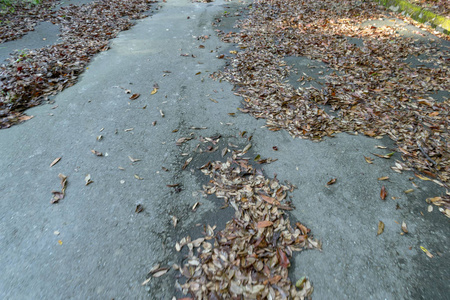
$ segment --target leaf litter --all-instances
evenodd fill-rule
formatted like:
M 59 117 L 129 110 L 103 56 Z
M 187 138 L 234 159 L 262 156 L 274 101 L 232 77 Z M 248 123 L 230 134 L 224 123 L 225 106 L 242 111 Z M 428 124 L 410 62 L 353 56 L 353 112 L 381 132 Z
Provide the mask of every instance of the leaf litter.
M 302 2 L 281 0 L 262 0 L 253 4 L 246 19 L 238 21 L 239 32 L 219 32 L 223 41 L 238 44 L 240 48 L 233 57 L 228 57 L 228 66 L 224 71 L 215 73 L 214 78 L 227 80 L 235 85 L 235 94 L 244 98 L 240 111 L 266 120 L 266 126 L 270 131 L 287 130 L 292 136 L 317 141 L 340 132 L 358 132 L 374 138 L 390 137 L 395 142 L 407 168 L 413 168 L 420 172 L 434 174 L 440 182 L 447 184 L 450 180 L 449 122 L 450 104 L 449 99 L 435 100 L 431 97 L 434 92 L 450 90 L 450 73 L 448 51 L 441 49 L 434 43 L 418 43 L 417 38 L 400 36 L 395 26 L 362 26 L 363 22 L 395 17 L 407 20 L 372 1 L 363 2 L 354 0 L 334 1 L 329 0 L 321 1 L 307 0 Z M 305 57 L 322 63 L 333 72 L 324 77 L 326 81 L 321 88 L 295 88 L 285 81 L 291 73 L 291 68 L 283 59 L 287 56 Z M 418 57 L 425 54 L 428 62 L 436 67 L 414 66 L 405 61 L 409 57 Z M 349 41 L 350 37 L 362 40 L 363 46 L 357 46 Z M 450 37 L 432 32 L 444 40 Z M 381 156 L 388 159 L 395 153 L 391 153 Z M 403 171 L 397 167 L 396 172 Z
M 129 29 L 133 24 L 132 20 L 146 18 L 145 13 L 155 1 L 149 0 L 103 0 L 81 5 L 71 5 L 52 10 L 58 1 L 44 0 L 38 5 L 30 6 L 19 4 L 26 1 L 16 1 L 15 6 L 15 11 L 1 14 L 2 18 L 0 25 L 0 43 L 19 38 L 41 21 L 48 21 L 61 27 L 61 43 L 34 50 L 23 50 L 10 57 L 7 63 L 0 66 L 0 128 L 7 128 L 13 125 L 27 120 L 31 117 L 22 115 L 24 110 L 38 105 L 50 95 L 54 95 L 66 88 L 74 85 L 78 78 L 94 55 L 109 48 L 107 41 L 117 36 L 120 31 Z
M 251 143 L 244 148 L 232 150 L 226 161 L 211 161 L 200 167 L 201 172 L 210 177 L 208 184 L 203 187 L 204 193 L 224 200 L 226 206 L 231 206 L 236 211 L 233 219 L 227 222 L 223 230 L 215 232 L 215 226 L 205 225 L 204 236 L 193 241 L 188 235 L 175 244 L 175 248 L 179 253 L 186 245 L 189 251 L 184 263 L 178 270 L 186 281 L 179 286 L 184 294 L 189 294 L 196 299 L 224 299 L 237 298 L 252 299 L 257 297 L 263 299 L 304 299 L 309 297 L 313 290 L 311 283 L 306 277 L 302 278 L 295 285 L 287 275 L 293 253 L 305 249 L 321 248 L 320 242 L 314 240 L 308 228 L 299 222 L 292 226 L 285 211 L 293 209 L 292 203 L 287 200 L 287 192 L 293 191 L 294 186 L 280 183 L 277 178 L 269 179 L 251 165 L 252 160 L 243 156 L 250 150 Z M 205 142 L 217 141 L 217 139 L 199 137 Z

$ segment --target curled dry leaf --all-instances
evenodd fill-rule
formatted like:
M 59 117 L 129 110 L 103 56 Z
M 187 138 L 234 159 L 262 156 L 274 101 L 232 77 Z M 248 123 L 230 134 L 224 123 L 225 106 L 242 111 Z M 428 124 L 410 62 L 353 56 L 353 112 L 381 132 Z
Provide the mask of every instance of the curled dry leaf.
M 406 223 L 403 221 L 401 227 L 401 228 L 404 233 L 408 233 L 408 231 Z
M 87 174 L 85 178 L 85 184 L 86 186 L 92 183 L 94 182 L 92 181 L 91 178 L 90 174 Z
M 377 233 L 377 236 L 383 233 L 384 232 L 385 224 L 381 221 L 379 221 Z
M 56 164 L 61 160 L 61 157 L 57 157 L 59 158 L 54 159 L 50 165 L 50 167 L 54 166 Z
M 102 156 L 104 155 L 100 152 L 95 150 L 91 150 L 91 152 L 97 156 Z
M 132 97 L 131 95 L 129 99 L 132 100 L 137 100 L 135 99 L 139 98 L 140 94 L 139 93 L 135 93 L 137 94 L 133 94 Z
M 378 180 L 381 181 L 388 180 L 389 178 L 389 176 L 382 176 L 384 177 L 379 177 Z
M 144 209 L 144 208 L 142 204 L 138 204 L 136 207 L 135 211 L 136 213 L 140 213 L 145 210 Z
M 385 186 L 382 186 L 380 193 L 380 198 L 383 200 L 385 200 L 387 196 L 387 192 Z
M 421 250 L 430 258 L 433 258 L 434 257 L 427 249 L 422 246 L 420 246 Z
M 131 158 L 133 157 L 129 156 L 127 157 L 129 158 L 131 162 L 136 162 L 141 161 L 141 159 Z
M 337 179 L 338 178 L 335 178 L 331 179 L 328 183 L 327 181 L 327 185 L 331 185 L 335 183 L 336 183 Z
M 373 159 L 369 157 L 364 156 L 366 162 L 370 164 L 373 164 Z

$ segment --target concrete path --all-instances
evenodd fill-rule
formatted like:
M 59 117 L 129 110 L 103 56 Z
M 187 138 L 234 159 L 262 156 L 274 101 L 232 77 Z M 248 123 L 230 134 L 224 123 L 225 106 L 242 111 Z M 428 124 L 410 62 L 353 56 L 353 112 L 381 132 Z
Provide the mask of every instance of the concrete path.
M 279 159 L 263 168 L 268 176 L 290 181 L 299 187 L 291 195 L 296 208 L 290 215 L 309 227 L 316 238 L 323 242 L 323 251 L 307 251 L 297 254 L 292 269 L 292 281 L 307 275 L 314 285 L 314 299 L 446 299 L 450 293 L 448 282 L 450 275 L 449 220 L 435 208 L 429 213 L 424 199 L 444 193 L 436 184 L 421 181 L 411 172 L 395 173 L 391 170 L 394 160 L 375 159 L 374 164 L 367 164 L 363 158 L 374 153 L 385 153 L 375 145 L 395 148 L 388 139 L 379 140 L 345 134 L 318 143 L 292 138 L 285 132 L 271 132 L 262 127 L 264 123 L 236 110 L 241 100 L 233 94 L 231 84 L 210 80 L 209 75 L 223 67 L 225 61 L 215 57 L 229 52 L 235 46 L 221 43 L 210 23 L 225 11 L 235 11 L 237 5 L 229 2 L 193 3 L 187 0 L 167 0 L 162 9 L 113 40 L 110 50 L 97 56 L 76 85 L 60 93 L 53 104 L 40 106 L 27 111 L 34 119 L 0 132 L 0 270 L 0 299 L 170 299 L 177 294 L 174 287 L 177 274 L 174 270 L 141 286 L 148 272 L 156 263 L 167 267 L 184 259 L 174 248 L 175 242 L 187 234 L 198 238 L 203 224 L 223 226 L 233 212 L 220 210 L 221 200 L 202 197 L 199 191 L 207 180 L 196 168 L 212 159 L 220 159 L 220 154 L 193 155 L 199 137 L 222 135 L 222 143 L 244 144 L 238 133 L 246 130 L 253 138 L 252 154 Z M 58 173 L 68 176 L 67 196 L 57 204 L 50 204 L 51 190 L 60 190 Z M 192 134 L 196 138 L 180 146 L 175 144 L 178 138 Z M 382 184 L 388 189 L 388 200 L 382 201 L 379 195 Z M 410 233 L 400 236 L 402 220 L 406 222 Z M 385 223 L 385 232 L 377 237 L 378 221 Z M 194 160 L 184 171 L 181 167 L 190 156 Z M 127 90 L 141 95 L 135 100 L 130 100 Z M 181 191 L 165 186 L 181 182 Z M 429 250 L 435 257 L 428 258 L 419 246 Z M 57 157 L 63 157 L 53 168 L 48 166 Z M 390 176 L 390 182 L 377 181 L 381 176 Z M 328 187 L 325 183 L 336 177 L 338 182 Z M 202 203 L 195 212 L 190 209 L 197 201 Z M 178 218 L 178 225 L 174 228 L 171 216 Z M 137 205 L 141 205 L 145 211 L 136 214 Z M 93 183 L 84 185 L 88 173 Z M 102 152 L 103 156 L 95 156 L 90 150 Z M 151 94 L 156 83 L 159 87 L 157 93 Z M 201 131 L 190 127 L 208 127 Z M 420 188 L 413 187 L 411 177 Z M 224 28 L 231 25 L 223 20 Z M 415 192 L 405 194 L 411 187 Z M 129 157 L 141 160 L 132 162 Z

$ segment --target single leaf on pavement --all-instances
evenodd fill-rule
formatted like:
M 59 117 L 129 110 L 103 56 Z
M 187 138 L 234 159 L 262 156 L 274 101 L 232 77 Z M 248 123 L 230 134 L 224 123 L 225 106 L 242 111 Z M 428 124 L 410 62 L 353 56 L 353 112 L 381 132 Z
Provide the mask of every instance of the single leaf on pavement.
M 338 178 L 335 178 L 331 179 L 328 183 L 327 181 L 327 185 L 331 185 L 335 183 L 337 179 Z
M 91 150 L 91 152 L 97 156 L 103 156 L 103 154 L 102 153 L 95 150 Z
M 141 213 L 144 209 L 144 208 L 142 204 L 138 204 L 136 207 L 135 212 L 137 213 Z
M 86 186 L 92 183 L 93 181 L 92 182 L 90 174 L 87 174 L 85 178 L 85 184 Z
M 132 156 L 128 156 L 128 158 L 129 158 L 131 162 L 135 162 L 140 161 L 140 159 L 136 159 L 131 157 Z
M 380 193 L 380 198 L 383 200 L 385 200 L 387 195 L 387 192 L 385 186 L 382 186 Z
M 377 236 L 383 233 L 385 226 L 385 224 L 381 221 L 379 221 L 377 233 Z
M 385 155 L 381 155 L 372 153 L 374 155 L 381 158 L 390 159 L 393 154 L 395 154 L 395 152 L 390 152 L 392 153 L 389 153 Z
M 426 254 L 429 258 L 433 258 L 434 257 L 427 249 L 422 246 L 420 246 L 421 250 L 426 253 Z
M 401 228 L 404 233 L 408 233 L 408 231 L 406 223 L 403 221 L 401 227 Z
M 389 178 L 389 176 L 384 176 L 377 179 L 380 181 L 388 180 Z
M 134 94 L 128 99 L 133 100 L 134 100 L 138 98 L 139 98 L 140 94 L 139 93 L 135 93 L 137 94 Z
M 373 164 L 373 159 L 369 157 L 364 156 L 366 162 L 370 164 Z
M 57 157 L 59 158 L 54 159 L 50 165 L 50 167 L 54 166 L 56 164 L 61 160 L 61 157 Z

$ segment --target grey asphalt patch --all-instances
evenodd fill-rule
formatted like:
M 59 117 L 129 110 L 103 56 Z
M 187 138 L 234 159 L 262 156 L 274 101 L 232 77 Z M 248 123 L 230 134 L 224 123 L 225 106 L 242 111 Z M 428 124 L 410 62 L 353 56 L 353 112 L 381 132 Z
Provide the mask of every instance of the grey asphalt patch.
M 429 214 L 425 198 L 444 193 L 436 185 L 421 181 L 410 172 L 399 174 L 392 172 L 393 160 L 375 159 L 371 166 L 362 157 L 385 152 L 374 145 L 394 146 L 389 140 L 378 140 L 344 134 L 320 143 L 291 138 L 285 131 L 271 132 L 262 127 L 265 122 L 235 111 L 241 100 L 233 94 L 231 84 L 211 80 L 208 75 L 223 67 L 225 62 L 215 57 L 228 46 L 220 42 L 210 24 L 230 3 L 221 1 L 205 4 L 179 0 L 167 1 L 157 14 L 144 20 L 112 41 L 111 49 L 96 56 L 78 83 L 56 96 L 54 104 L 37 107 L 27 112 L 35 118 L 25 123 L 0 132 L 0 167 L 2 171 L 0 211 L 0 264 L 0 298 L 5 299 L 98 299 L 170 299 L 175 293 L 176 272 L 172 270 L 160 278 L 153 278 L 146 287 L 141 286 L 150 268 L 157 263 L 167 267 L 184 259 L 174 248 L 175 242 L 185 235 L 199 237 L 203 223 L 223 225 L 231 211 L 224 216 L 216 199 L 203 197 L 199 192 L 206 180 L 196 167 L 211 159 L 219 159 L 218 154 L 193 154 L 199 137 L 221 134 L 224 140 L 244 144 L 238 133 L 244 130 L 251 134 L 254 154 L 279 159 L 263 168 L 270 178 L 276 172 L 280 181 L 287 180 L 299 187 L 291 195 L 296 209 L 290 215 L 305 224 L 323 244 L 323 251 L 306 251 L 296 255 L 292 275 L 293 281 L 305 275 L 310 277 L 315 287 L 314 299 L 444 299 L 450 292 L 446 279 L 449 275 L 448 220 L 436 208 Z M 67 196 L 58 204 L 50 205 L 51 191 L 59 189 L 58 172 L 68 176 Z M 181 146 L 175 146 L 176 139 L 193 133 L 196 138 Z M 382 201 L 379 195 L 382 184 L 388 189 L 388 200 Z M 380 220 L 386 224 L 385 232 L 376 237 L 377 225 Z M 400 223 L 406 221 L 410 233 L 401 237 Z M 125 88 L 142 95 L 137 100 L 130 100 Z M 165 185 L 180 183 L 183 189 L 178 193 Z M 418 247 L 426 247 L 435 256 L 431 260 Z M 94 182 L 86 187 L 83 179 L 89 173 Z M 192 162 L 184 171 L 180 168 L 189 157 L 193 157 Z M 376 178 L 389 175 L 390 181 L 381 183 Z M 144 207 L 143 213 L 134 213 L 137 203 Z M 61 161 L 50 169 L 49 164 L 61 155 Z M 331 178 L 338 178 L 334 186 L 325 186 Z M 156 94 L 150 95 L 155 82 L 160 88 Z M 92 149 L 102 152 L 104 157 L 93 156 Z M 172 215 L 180 220 L 176 228 L 172 224 Z M 194 213 L 191 208 L 197 201 L 202 203 Z M 209 34 L 209 39 L 202 41 L 196 38 Z M 142 160 L 132 164 L 128 156 Z M 409 194 L 403 192 L 411 187 L 415 191 Z M 191 126 L 208 128 L 194 131 Z M 419 188 L 413 188 L 410 176 Z
M 36 49 L 55 44 L 60 40 L 58 36 L 60 32 L 59 26 L 48 22 L 41 22 L 35 27 L 33 31 L 30 31 L 20 39 L 15 40 L 0 44 L 0 64 L 4 64 L 11 53 L 17 51 L 20 55 L 21 51 L 28 49 L 29 50 Z

